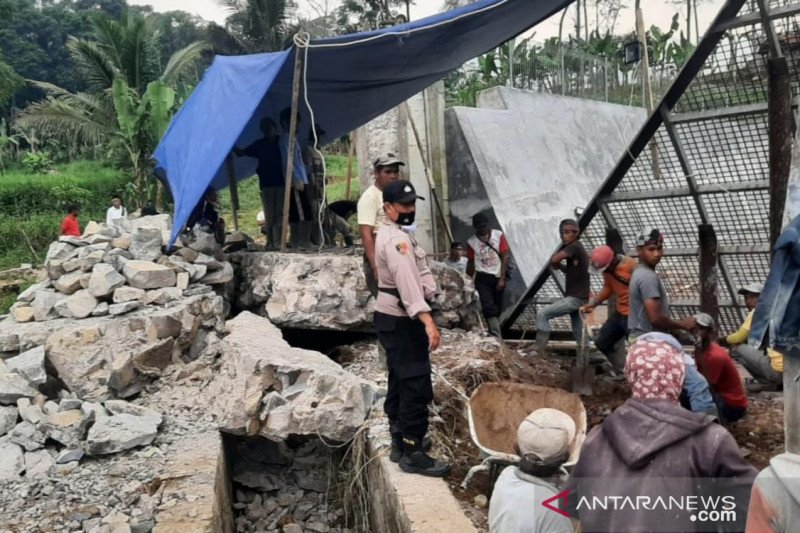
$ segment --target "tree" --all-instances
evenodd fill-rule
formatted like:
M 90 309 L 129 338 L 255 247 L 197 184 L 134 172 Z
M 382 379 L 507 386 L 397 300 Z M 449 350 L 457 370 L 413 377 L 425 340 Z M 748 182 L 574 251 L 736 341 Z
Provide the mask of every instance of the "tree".
M 92 146 L 103 145 L 118 153 L 124 153 L 132 173 L 137 199 L 141 201 L 150 164 L 150 156 L 163 132 L 165 116 L 170 115 L 175 104 L 174 87 L 180 89 L 190 83 L 196 83 L 194 65 L 206 48 L 205 42 L 193 42 L 173 54 L 162 69 L 158 69 L 158 51 L 153 30 L 140 14 L 129 12 L 119 21 L 96 15 L 91 17 L 92 39 L 70 38 L 67 46 L 71 57 L 86 84 L 87 91 L 72 92 L 51 83 L 36 80 L 29 83 L 48 94 L 47 98 L 27 106 L 16 121 L 19 127 L 36 127 L 42 134 L 75 143 L 85 143 Z
M 289 22 L 296 9 L 296 4 L 291 0 L 218 0 L 219 4 L 227 8 L 231 13 L 227 18 L 224 27 L 211 22 L 206 31 L 206 39 L 216 54 L 232 55 L 276 51 L 283 49 L 291 33 Z
M 11 66 L 3 61 L 2 51 L 0 49 L 0 113 L 3 112 L 15 93 L 24 85 L 24 81 L 14 70 Z

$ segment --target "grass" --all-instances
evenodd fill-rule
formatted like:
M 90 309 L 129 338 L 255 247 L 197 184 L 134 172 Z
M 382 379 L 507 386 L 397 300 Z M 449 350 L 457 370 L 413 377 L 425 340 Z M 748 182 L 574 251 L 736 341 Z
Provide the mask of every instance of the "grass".
M 259 229 L 256 223 L 256 215 L 262 210 L 257 176 L 239 182 L 238 186 L 240 207 L 239 214 L 239 229 L 254 238 L 260 237 Z M 326 155 L 326 169 L 328 178 L 327 191 L 327 198 L 329 203 L 345 199 L 347 168 L 347 156 L 337 155 Z M 226 227 L 232 230 L 232 213 L 229 189 L 225 189 L 219 193 L 221 207 L 226 219 Z M 353 165 L 354 174 L 351 180 L 350 199 L 357 200 L 360 194 L 357 163 L 354 158 Z

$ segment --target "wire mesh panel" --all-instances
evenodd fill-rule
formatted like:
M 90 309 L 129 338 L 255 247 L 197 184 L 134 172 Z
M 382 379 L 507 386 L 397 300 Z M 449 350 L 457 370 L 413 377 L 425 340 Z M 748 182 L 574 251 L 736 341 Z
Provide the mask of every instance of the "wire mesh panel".
M 790 69 L 794 98 L 800 96 L 800 2 L 796 0 L 768 0 L 767 24 L 753 23 L 754 16 L 736 20 L 743 13 L 760 13 L 755 0 L 748 0 L 738 15 L 734 12 L 741 2 L 729 0 L 717 21 L 659 105 L 670 114 L 666 125 L 657 114 L 651 116 L 612 172 L 603 187 L 603 194 L 585 208 L 588 215 L 580 220 L 586 249 L 604 242 L 606 223 L 618 229 L 626 243 L 630 246 L 644 227 L 656 227 L 664 233 L 666 254 L 657 268 L 671 302 L 670 315 L 677 320 L 700 311 L 700 288 L 698 224 L 709 223 L 716 233 L 719 257 L 718 272 L 719 324 L 722 335 L 736 330 L 747 313 L 735 290 L 750 283 L 765 281 L 769 268 L 769 217 L 770 211 L 769 176 L 768 84 L 767 59 L 773 56 L 776 42 Z M 536 308 L 560 296 L 557 285 L 549 278 L 538 292 L 527 296 L 530 303 L 521 316 L 535 316 Z M 593 276 L 592 290 L 600 288 L 603 279 Z M 569 330 L 568 320 L 557 326 Z

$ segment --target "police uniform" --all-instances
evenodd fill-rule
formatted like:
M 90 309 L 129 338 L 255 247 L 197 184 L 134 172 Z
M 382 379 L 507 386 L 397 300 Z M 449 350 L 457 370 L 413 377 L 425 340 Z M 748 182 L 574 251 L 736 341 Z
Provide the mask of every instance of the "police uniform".
M 425 253 L 412 236 L 403 231 L 398 224 L 387 218 L 378 229 L 375 246 L 378 288 L 374 317 L 374 322 L 378 338 L 387 355 L 388 388 L 383 407 L 390 423 L 393 445 L 393 460 L 400 460 L 400 466 L 406 471 L 440 476 L 446 474 L 449 466 L 434 462 L 427 456 L 414 462 L 414 458 L 407 457 L 413 449 L 422 452 L 422 443 L 428 428 L 428 405 L 433 399 L 428 335 L 418 315 L 432 311 L 427 301 L 431 301 L 437 292 L 437 284 L 428 265 Z M 417 197 L 412 185 L 405 180 L 397 180 L 384 190 L 383 197 L 387 202 L 413 202 Z M 394 454 L 399 450 L 402 454 L 402 460 Z

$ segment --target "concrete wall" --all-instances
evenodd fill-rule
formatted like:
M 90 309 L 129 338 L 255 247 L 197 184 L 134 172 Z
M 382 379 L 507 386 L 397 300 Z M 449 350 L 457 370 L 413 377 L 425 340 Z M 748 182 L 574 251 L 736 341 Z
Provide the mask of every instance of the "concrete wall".
M 575 209 L 586 206 L 646 118 L 644 109 L 579 99 L 498 87 L 479 93 L 478 108 L 457 107 L 446 110 L 447 164 L 451 218 L 455 239 L 464 241 L 472 234 L 471 219 L 473 214 L 483 211 L 506 233 L 518 268 L 507 293 L 506 308 L 520 299 L 559 243 L 558 222 L 564 218 L 575 218 Z

